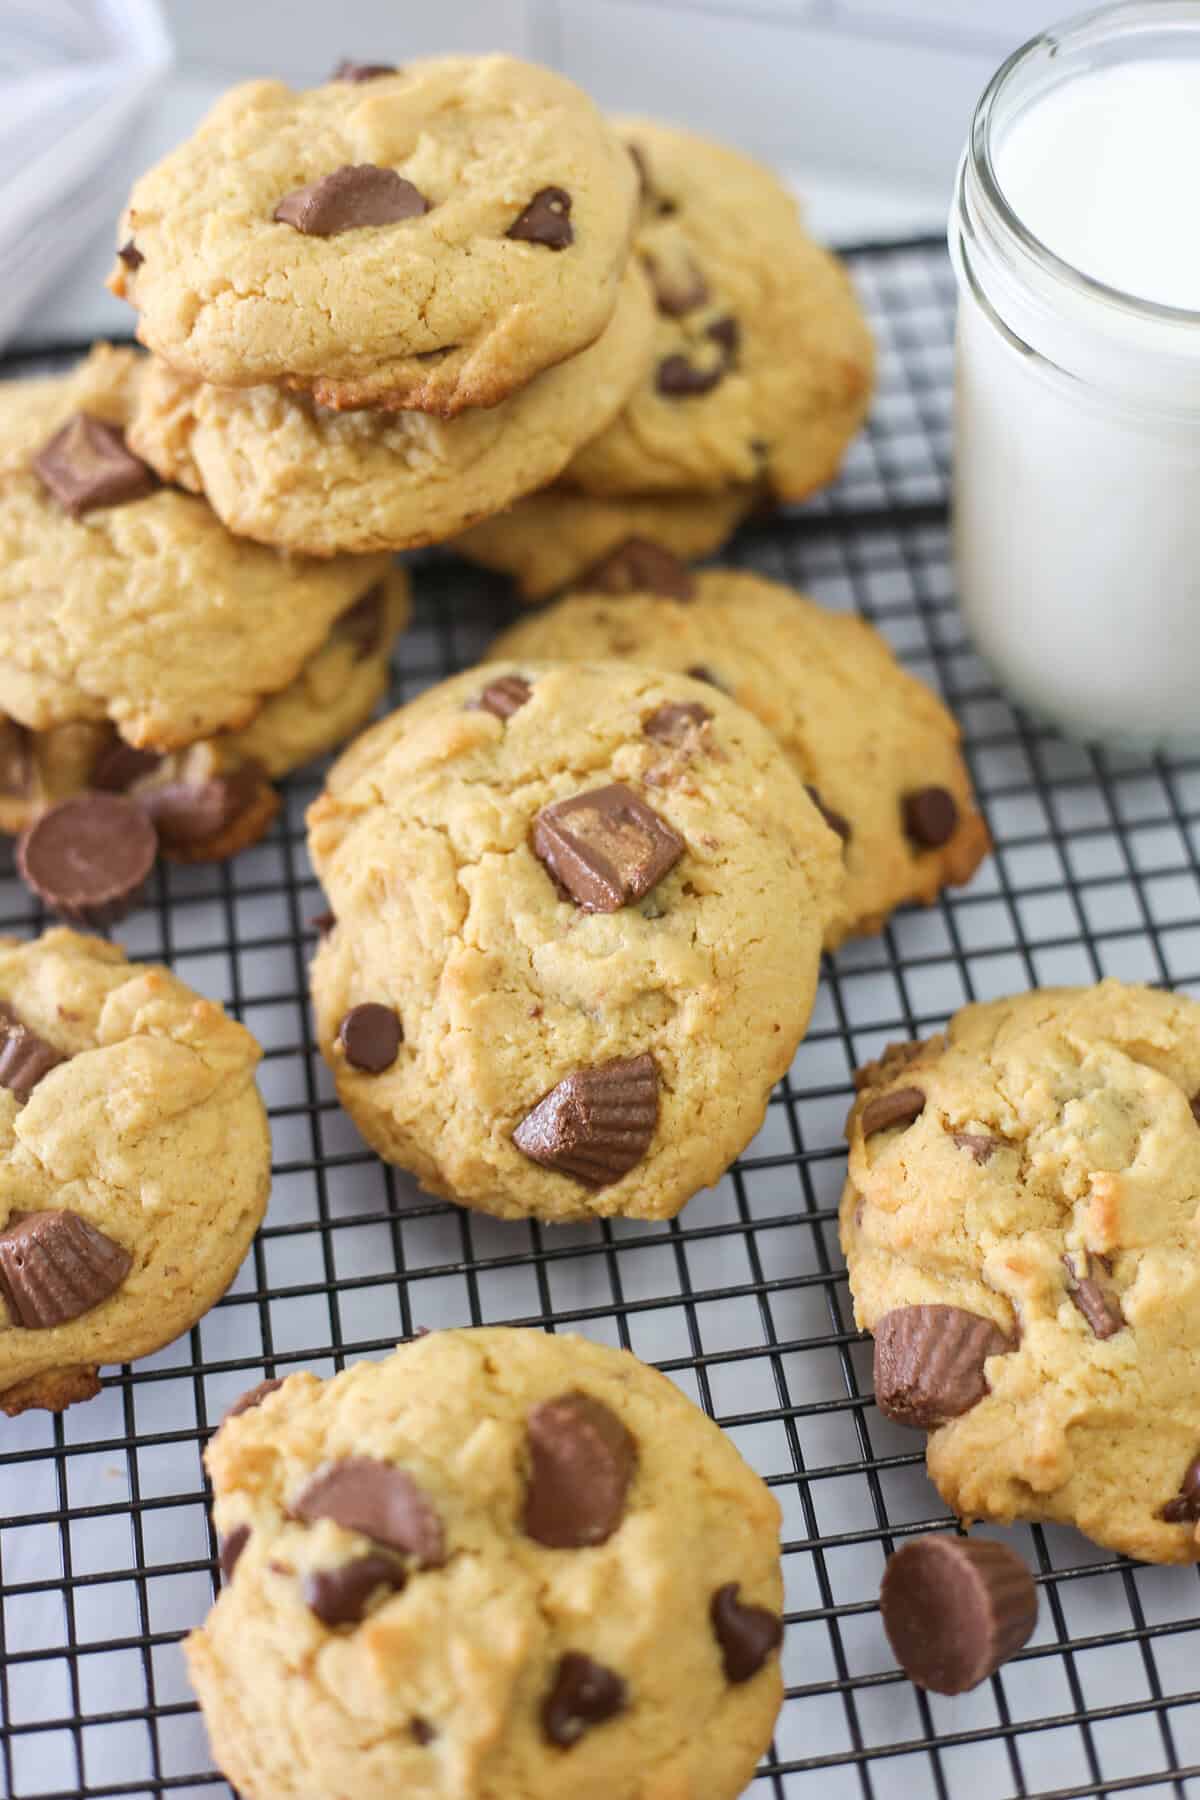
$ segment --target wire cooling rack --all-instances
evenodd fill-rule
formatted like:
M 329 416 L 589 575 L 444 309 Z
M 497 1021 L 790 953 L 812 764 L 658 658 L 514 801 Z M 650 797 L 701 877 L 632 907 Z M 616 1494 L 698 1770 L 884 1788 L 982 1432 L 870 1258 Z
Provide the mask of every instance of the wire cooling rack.
M 276 1174 L 267 1222 L 229 1295 L 190 1335 L 135 1368 L 109 1372 L 101 1396 L 57 1419 L 35 1414 L 0 1425 L 0 1778 L 6 1798 L 225 1796 L 187 1686 L 178 1642 L 212 1602 L 214 1542 L 206 1512 L 201 1449 L 227 1404 L 251 1382 L 304 1365 L 324 1374 L 426 1326 L 505 1321 L 581 1331 L 655 1361 L 721 1422 L 784 1507 L 788 1699 L 752 1800 L 1015 1800 L 1117 1795 L 1200 1796 L 1200 1587 L 1195 1570 L 1136 1567 L 1054 1526 L 1011 1531 L 1041 1581 L 1040 1625 L 1029 1647 L 978 1691 L 953 1701 L 920 1695 L 893 1667 L 875 1604 L 884 1558 L 897 1543 L 947 1517 L 923 1472 L 919 1439 L 881 1418 L 872 1402 L 870 1345 L 856 1334 L 835 1228 L 852 1070 L 890 1041 L 935 1031 L 959 1004 L 1039 984 L 1120 976 L 1200 990 L 1200 763 L 1139 759 L 1068 746 L 1011 709 L 968 649 L 952 597 L 945 528 L 953 282 L 943 250 L 927 243 L 854 251 L 851 260 L 883 346 L 882 384 L 872 423 L 835 490 L 801 512 L 745 530 L 727 557 L 865 614 L 955 708 L 998 848 L 969 889 L 895 918 L 883 936 L 827 957 L 811 1030 L 747 1155 L 673 1224 L 618 1222 L 549 1230 L 473 1216 L 427 1198 L 368 1152 L 338 1105 L 312 1039 L 304 972 L 322 899 L 306 862 L 302 818 L 319 776 L 294 780 L 270 839 L 222 869 L 161 869 L 152 901 L 119 929 L 133 955 L 165 958 L 186 981 L 232 1008 L 266 1046 L 260 1082 L 271 1111 Z M 513 612 L 502 584 L 436 555 L 418 565 L 418 618 L 397 655 L 396 701 L 473 659 Z M 26 935 L 43 924 L 4 861 L 0 927 Z

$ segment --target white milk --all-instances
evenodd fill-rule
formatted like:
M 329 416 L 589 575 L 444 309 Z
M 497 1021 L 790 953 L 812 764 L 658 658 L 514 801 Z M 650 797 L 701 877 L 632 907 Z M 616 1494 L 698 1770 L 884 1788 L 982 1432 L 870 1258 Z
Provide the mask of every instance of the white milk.
M 955 549 L 961 602 L 974 642 L 1018 700 L 1077 735 L 1145 746 L 1200 747 L 1200 58 L 1200 5 L 1188 0 L 1121 6 L 1036 42 L 1003 70 L 982 101 L 962 168 L 951 239 L 961 286 L 956 387 Z

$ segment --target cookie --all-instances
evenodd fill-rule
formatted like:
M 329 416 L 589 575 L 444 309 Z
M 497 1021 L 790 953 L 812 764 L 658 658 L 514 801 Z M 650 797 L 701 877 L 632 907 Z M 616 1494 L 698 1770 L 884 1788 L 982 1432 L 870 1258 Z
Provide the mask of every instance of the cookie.
M 0 1409 L 12 1415 L 31 1407 L 57 1410 L 99 1392 L 98 1366 L 144 1357 L 188 1329 L 214 1304 L 233 1278 L 265 1210 L 270 1178 L 270 1143 L 265 1111 L 253 1080 L 261 1049 L 247 1031 L 160 966 L 132 964 L 117 945 L 56 928 L 31 943 L 0 939 Z
M 876 1402 L 892 1419 L 928 1429 L 928 1471 L 946 1502 L 966 1519 L 1042 1518 L 1076 1526 L 1102 1545 L 1154 1563 L 1200 1561 L 1200 1396 L 1194 1374 L 1200 1335 L 1200 1262 L 1196 1234 L 1200 1181 L 1200 1003 L 1187 997 L 1107 980 L 1094 988 L 1049 989 L 968 1007 L 954 1016 L 944 1037 L 894 1048 L 858 1076 L 861 1090 L 848 1122 L 849 1177 L 841 1208 L 841 1230 L 858 1324 L 874 1332 Z
M 309 815 L 311 857 L 335 918 L 310 970 L 319 1041 L 346 1108 L 380 1155 L 412 1171 L 426 1189 L 499 1216 L 574 1219 L 595 1215 L 671 1217 L 699 1187 L 715 1182 L 760 1126 L 771 1088 L 788 1067 L 813 1005 L 821 938 L 839 895 L 842 850 L 765 728 L 700 682 L 613 664 L 521 664 L 471 670 L 440 685 L 370 730 L 343 754 Z
M 287 687 L 328 637 L 335 621 L 380 582 L 390 569 L 386 556 L 319 560 L 290 558 L 232 536 L 202 500 L 159 486 L 149 469 L 126 448 L 123 436 L 141 366 L 137 354 L 101 346 L 66 377 L 0 384 L 0 711 L 35 732 L 70 723 L 108 721 L 135 747 L 166 753 L 251 723 L 268 697 Z
M 968 881 L 990 846 L 961 755 L 959 726 L 934 693 L 900 667 L 882 637 L 860 617 L 828 611 L 791 590 L 748 573 L 729 570 L 689 571 L 661 554 L 655 561 L 626 546 L 592 569 L 587 590 L 514 625 L 488 652 L 498 658 L 614 658 L 694 674 L 730 695 L 769 727 L 843 843 L 846 878 L 840 906 L 826 933 L 828 949 L 850 936 L 878 931 L 895 908 L 909 901 L 931 902 L 944 886 Z
M 299 93 L 276 81 L 252 81 L 225 94 L 193 136 L 135 183 L 120 229 L 121 251 L 109 285 L 138 309 L 140 340 L 185 374 L 222 385 L 278 384 L 300 388 L 326 406 L 414 408 L 450 417 L 467 407 L 490 406 L 597 339 L 613 315 L 636 219 L 637 183 L 627 152 L 582 90 L 550 70 L 499 55 L 426 59 L 365 83 L 339 80 Z
M 151 813 L 162 853 L 174 861 L 219 861 L 254 842 L 266 831 L 280 804 L 272 781 L 340 744 L 366 721 L 387 687 L 391 645 L 408 620 L 410 608 L 408 578 L 397 568 L 335 622 L 329 635 L 285 689 L 268 697 L 248 726 L 163 754 L 132 748 L 109 723 L 75 722 L 34 733 L 11 719 L 0 719 L 0 831 L 17 834 L 57 804 L 90 788 L 129 795 Z
M 508 510 L 481 521 L 456 539 L 453 548 L 475 563 L 512 576 L 523 599 L 542 600 L 574 582 L 631 539 L 657 544 L 687 562 L 717 552 L 760 501 L 753 489 L 734 489 L 707 495 L 658 495 L 646 498 L 604 499 L 574 492 L 560 484 L 524 498 Z
M 563 475 L 566 484 L 599 497 L 719 491 L 729 487 L 763 486 L 783 500 L 800 500 L 832 479 L 868 408 L 874 369 L 873 341 L 844 266 L 806 234 L 794 198 L 770 171 L 733 149 L 683 130 L 642 120 L 618 119 L 613 124 L 635 155 L 644 187 L 636 248 L 657 293 L 659 316 L 653 369 L 616 422 L 581 450 Z
M 328 1800 L 331 1795 L 496 1797 L 737 1800 L 767 1746 L 782 1697 L 779 1505 L 732 1444 L 669 1380 L 626 1353 L 572 1336 L 509 1328 L 439 1331 L 322 1382 L 305 1371 L 251 1393 L 227 1419 L 207 1450 L 225 1584 L 206 1622 L 186 1640 L 185 1653 L 218 1764 L 246 1800 Z
M 421 411 L 332 413 L 276 387 L 219 388 L 178 375 L 158 358 L 142 384 L 129 433 L 130 446 L 164 477 L 203 494 L 230 529 L 277 547 L 319 555 L 399 549 L 438 542 L 554 478 L 581 444 L 613 419 L 648 364 L 654 319 L 649 287 L 639 268 L 630 264 L 613 319 L 595 343 L 490 409 L 477 408 L 445 422 Z

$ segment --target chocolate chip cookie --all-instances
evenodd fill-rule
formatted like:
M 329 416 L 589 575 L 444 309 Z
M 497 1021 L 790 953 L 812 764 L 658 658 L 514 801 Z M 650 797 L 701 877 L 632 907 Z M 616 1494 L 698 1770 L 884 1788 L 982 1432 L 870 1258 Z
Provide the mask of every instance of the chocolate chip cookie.
M 968 1007 L 954 1017 L 945 1036 L 892 1048 L 857 1077 L 861 1091 L 849 1119 L 849 1178 L 841 1208 L 841 1229 L 858 1323 L 875 1333 L 875 1399 L 888 1417 L 928 1431 L 928 1470 L 944 1499 L 966 1519 L 1043 1518 L 1075 1525 L 1101 1544 L 1151 1562 L 1200 1561 L 1200 1395 L 1194 1375 L 1200 1335 L 1200 1260 L 1195 1249 L 1200 1176 L 1200 1003 L 1187 997 L 1107 980 L 1095 988 L 1049 989 Z
M 662 669 L 679 669 L 731 696 L 770 727 L 842 845 L 846 876 L 841 905 L 826 930 L 829 949 L 850 936 L 878 931 L 895 908 L 909 901 L 931 902 L 943 887 L 967 881 L 989 849 L 989 840 L 960 751 L 959 725 L 931 690 L 899 666 L 881 635 L 858 616 L 834 613 L 778 584 L 739 571 L 690 571 L 658 547 L 627 543 L 592 567 L 584 590 L 517 624 L 497 640 L 489 654 L 502 658 L 621 658 Z
M 592 344 L 613 317 L 636 217 L 637 175 L 623 146 L 580 88 L 549 70 L 499 55 L 419 60 L 365 83 L 338 79 L 299 94 L 277 81 L 250 81 L 225 95 L 192 137 L 136 182 L 120 227 L 118 260 L 109 285 L 138 309 L 140 339 L 181 372 L 225 386 L 296 386 L 326 406 L 414 408 L 450 417 L 467 407 L 494 405 L 542 371 Z
M 229 1286 L 263 1214 L 270 1185 L 270 1138 L 253 1074 L 261 1052 L 250 1034 L 160 966 L 129 963 L 119 946 L 56 928 L 32 943 L 0 940 L 0 1407 L 11 1415 L 32 1407 L 58 1410 L 98 1392 L 97 1366 L 146 1356 L 193 1325 Z
M 310 971 L 319 1039 L 346 1108 L 380 1155 L 412 1171 L 425 1188 L 496 1215 L 570 1219 L 605 1214 L 666 1218 L 719 1176 L 759 1127 L 771 1088 L 787 1068 L 810 1015 L 822 937 L 842 884 L 841 846 L 767 730 L 716 690 L 692 680 L 609 663 L 560 665 L 525 660 L 483 666 L 444 683 L 370 730 L 343 754 L 309 815 L 311 855 L 334 917 Z
M 323 1382 L 304 1372 L 251 1392 L 225 1422 L 207 1450 L 225 1585 L 207 1621 L 186 1640 L 186 1656 L 218 1763 L 246 1800 L 327 1800 L 330 1795 L 581 1796 L 642 1800 L 651 1795 L 735 1800 L 751 1779 L 781 1704 L 779 1506 L 728 1439 L 666 1379 L 628 1354 L 574 1337 L 517 1329 L 439 1331 Z
M 446 422 L 421 411 L 330 413 L 306 397 L 273 387 L 219 388 L 182 376 L 157 359 L 140 388 L 128 442 L 164 477 L 203 494 L 230 529 L 281 548 L 321 555 L 395 550 L 438 542 L 556 477 L 579 445 L 612 421 L 649 362 L 653 316 L 648 284 L 637 265 L 629 265 L 614 317 L 596 342 L 490 409 L 476 408 Z
M 470 560 L 513 577 L 522 599 L 541 600 L 582 579 L 591 569 L 631 542 L 661 547 L 683 561 L 697 560 L 719 550 L 762 498 L 752 490 L 735 488 L 709 495 L 666 494 L 640 498 L 601 498 L 573 491 L 558 483 L 473 526 L 454 541 L 453 547 Z
M 225 856 L 262 833 L 278 804 L 269 780 L 339 741 L 366 718 L 384 688 L 390 644 L 408 617 L 407 578 L 383 556 L 318 561 L 285 556 L 231 536 L 203 501 L 163 487 L 126 444 L 125 429 L 146 364 L 133 353 L 100 346 L 69 376 L 0 385 L 0 810 L 0 829 L 21 830 L 50 805 L 88 787 L 148 794 L 166 848 L 179 855 Z
M 635 157 L 643 190 L 636 248 L 655 289 L 659 316 L 653 368 L 618 420 L 580 451 L 563 476 L 568 485 L 600 497 L 695 492 L 759 485 L 783 500 L 800 500 L 830 480 L 865 415 L 873 383 L 874 354 L 870 334 L 846 270 L 804 230 L 795 199 L 772 172 L 733 149 L 672 126 L 619 118 L 612 123 Z

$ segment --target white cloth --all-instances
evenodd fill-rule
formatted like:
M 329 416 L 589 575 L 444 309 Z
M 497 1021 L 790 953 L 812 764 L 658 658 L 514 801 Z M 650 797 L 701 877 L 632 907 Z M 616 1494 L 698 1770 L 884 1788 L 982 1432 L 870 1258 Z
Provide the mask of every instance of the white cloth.
M 0 7 L 0 313 L 0 347 L 33 310 L 40 296 L 51 290 L 88 241 L 109 220 L 115 227 L 112 163 L 171 66 L 172 51 L 158 0 L 2 0 Z

